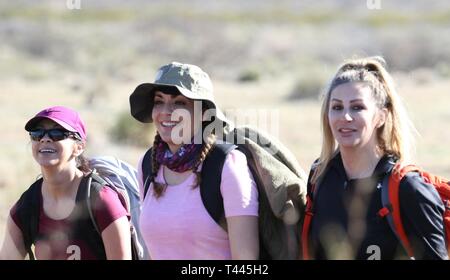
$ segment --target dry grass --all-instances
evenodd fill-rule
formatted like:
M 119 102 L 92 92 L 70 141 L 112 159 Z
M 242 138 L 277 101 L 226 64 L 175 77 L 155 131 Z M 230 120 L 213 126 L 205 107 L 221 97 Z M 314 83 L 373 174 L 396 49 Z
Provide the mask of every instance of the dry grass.
M 214 82 L 218 101 L 223 109 L 265 109 L 279 112 L 279 137 L 294 153 L 306 172 L 319 153 L 321 144 L 319 121 L 320 103 L 315 100 L 291 100 L 287 97 L 298 83 L 299 73 L 310 73 L 313 66 L 326 73 L 332 72 L 342 60 L 356 53 L 363 55 L 383 54 L 393 69 L 412 71 L 416 67 L 435 68 L 426 75 L 412 75 L 398 79 L 401 83 L 400 92 L 406 101 L 413 120 L 422 136 L 417 143 L 418 163 L 430 171 L 450 177 L 450 115 L 448 108 L 450 81 L 448 64 L 450 57 L 448 35 L 449 9 L 427 3 L 415 5 L 416 9 L 403 9 L 406 1 L 401 2 L 398 7 L 384 0 L 382 11 L 368 11 L 361 1 L 345 1 L 346 5 L 327 0 L 320 6 L 312 1 L 278 1 L 276 10 L 273 2 L 260 0 L 238 1 L 195 1 L 194 7 L 185 8 L 185 0 L 170 5 L 165 1 L 121 1 L 103 1 L 84 1 L 82 11 L 68 11 L 60 1 L 43 1 L 39 4 L 24 7 L 14 2 L 1 4 L 0 42 L 1 120 L 5 132 L 0 139 L 0 240 L 3 240 L 4 224 L 10 207 L 39 174 L 39 170 L 31 156 L 29 140 L 23 128 L 26 121 L 41 108 L 56 104 L 69 106 L 79 110 L 88 125 L 89 136 L 88 155 L 114 155 L 136 165 L 143 150 L 129 146 L 119 146 L 110 141 L 107 132 L 118 114 L 128 110 L 128 96 L 139 82 L 151 80 L 156 71 L 157 65 L 176 60 L 200 65 L 210 74 Z M 238 83 L 237 79 L 248 71 L 254 71 L 259 78 L 256 82 Z M 436 1 L 444 6 L 447 1 Z M 22 1 L 31 5 L 34 1 L 30 1 Z

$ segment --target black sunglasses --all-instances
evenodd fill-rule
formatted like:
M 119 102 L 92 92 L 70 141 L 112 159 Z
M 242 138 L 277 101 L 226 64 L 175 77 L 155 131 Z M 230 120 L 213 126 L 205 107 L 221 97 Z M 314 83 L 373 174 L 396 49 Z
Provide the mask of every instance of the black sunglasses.
M 52 141 L 60 141 L 65 139 L 71 137 L 77 140 L 81 140 L 81 137 L 76 133 L 68 131 L 63 129 L 58 128 L 54 128 L 52 129 L 36 129 L 29 132 L 29 133 L 31 140 L 35 141 L 39 141 L 47 134 Z

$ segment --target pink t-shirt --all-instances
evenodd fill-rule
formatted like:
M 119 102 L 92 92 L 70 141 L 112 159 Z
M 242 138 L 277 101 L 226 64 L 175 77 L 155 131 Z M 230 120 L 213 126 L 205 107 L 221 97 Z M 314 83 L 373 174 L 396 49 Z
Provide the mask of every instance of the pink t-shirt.
M 139 222 L 142 234 L 150 255 L 151 259 L 201 259 L 205 260 L 224 259 L 231 259 L 231 253 L 228 235 L 213 219 L 208 213 L 203 204 L 200 194 L 200 187 L 191 188 L 195 181 L 195 174 L 191 174 L 184 182 L 178 185 L 169 185 L 163 195 L 157 199 L 152 193 L 153 189 L 151 184 L 142 206 L 142 210 Z M 228 217 L 245 215 L 258 216 L 258 193 L 256 185 L 247 164 L 246 156 L 241 151 L 233 150 L 227 157 L 223 168 L 220 188 L 224 203 L 225 216 Z M 143 194 L 142 169 L 142 158 L 138 166 L 138 175 L 142 200 Z M 156 181 L 165 182 L 162 169 L 160 167 Z

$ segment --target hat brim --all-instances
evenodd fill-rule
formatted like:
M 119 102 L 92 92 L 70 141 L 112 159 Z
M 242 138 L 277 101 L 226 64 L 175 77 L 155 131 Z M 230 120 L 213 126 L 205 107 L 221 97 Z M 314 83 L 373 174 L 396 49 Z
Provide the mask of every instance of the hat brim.
M 210 99 L 200 97 L 194 93 L 184 88 L 174 85 L 163 84 L 149 83 L 143 83 L 138 86 L 131 95 L 129 99 L 130 105 L 131 115 L 136 119 L 141 122 L 145 123 L 149 123 L 153 122 L 152 117 L 152 112 L 154 104 L 154 94 L 156 89 L 159 89 L 164 92 L 164 88 L 171 89 L 177 89 L 179 93 L 188 98 L 194 100 L 199 100 L 206 101 L 211 108 L 215 109 L 215 114 L 216 118 L 225 123 L 232 124 L 225 116 L 219 108 L 218 109 L 214 101 Z
M 40 122 L 45 119 L 50 120 L 56 123 L 68 131 L 78 133 L 78 131 L 66 123 L 58 119 L 50 117 L 45 116 L 36 116 L 38 117 L 34 117 L 27 122 L 25 126 L 25 130 L 28 131 L 30 131 L 34 130 L 39 123 Z

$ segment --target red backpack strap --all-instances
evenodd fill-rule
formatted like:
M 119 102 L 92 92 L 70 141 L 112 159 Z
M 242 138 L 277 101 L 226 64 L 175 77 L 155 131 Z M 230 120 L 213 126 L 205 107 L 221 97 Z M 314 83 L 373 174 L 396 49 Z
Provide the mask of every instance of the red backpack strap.
M 391 217 L 388 216 L 388 220 L 395 233 L 399 239 L 405 249 L 407 253 L 410 258 L 414 258 L 414 255 L 411 244 L 407 236 L 402 222 L 400 210 L 399 191 L 400 183 L 403 178 L 407 173 L 415 171 L 421 171 L 418 167 L 414 165 L 410 165 L 402 166 L 398 162 L 394 167 L 388 179 L 387 190 L 388 188 L 388 197 L 389 205 L 384 205 L 391 208 Z
M 312 217 L 314 216 L 314 204 L 313 197 L 315 200 L 318 188 L 318 187 L 322 181 L 323 175 L 319 178 L 318 178 L 314 184 L 311 184 L 311 188 L 306 195 L 306 199 L 305 218 L 303 222 L 301 241 L 301 250 L 304 260 L 312 260 L 311 255 L 309 251 L 309 230 L 311 226 Z M 310 178 L 313 173 L 311 170 Z
M 311 191 L 308 195 L 307 193 L 307 199 L 305 212 L 305 216 L 302 229 L 301 243 L 303 259 L 306 260 L 310 260 L 311 258 L 310 254 L 309 253 L 309 235 L 310 227 L 313 215 L 314 215 L 313 210 L 313 201 L 311 195 L 312 194 L 314 193 L 316 184 L 312 184 Z
M 309 250 L 310 246 L 309 245 L 309 235 L 312 219 L 314 215 L 314 205 L 313 200 L 317 199 L 317 195 L 319 187 L 323 180 L 325 175 L 328 171 L 329 166 L 328 164 L 321 176 L 315 180 L 315 183 L 311 183 L 310 181 L 317 167 L 318 166 L 313 166 L 308 177 L 308 189 L 306 197 L 307 201 L 306 202 L 305 214 L 301 234 L 301 244 L 300 244 L 303 260 L 312 260 Z

